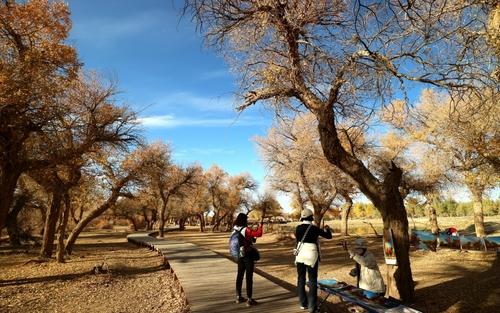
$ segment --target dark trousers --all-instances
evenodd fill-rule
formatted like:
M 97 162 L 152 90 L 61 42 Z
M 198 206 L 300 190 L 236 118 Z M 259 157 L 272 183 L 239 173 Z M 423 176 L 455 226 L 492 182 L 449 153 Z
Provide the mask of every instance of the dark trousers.
M 302 263 L 296 263 L 298 276 L 297 285 L 297 290 L 301 307 L 309 307 L 309 312 L 315 312 L 317 304 L 317 287 L 318 265 L 317 261 L 314 267 L 307 266 Z M 306 282 L 306 271 L 307 273 L 309 282 L 310 282 L 309 288 L 309 292 L 308 297 L 305 290 Z
M 255 263 L 253 260 L 247 257 L 239 258 L 238 265 L 238 271 L 236 281 L 236 288 L 237 296 L 241 296 L 242 290 L 243 277 L 246 271 L 246 291 L 248 299 L 252 298 L 253 284 L 253 275 Z

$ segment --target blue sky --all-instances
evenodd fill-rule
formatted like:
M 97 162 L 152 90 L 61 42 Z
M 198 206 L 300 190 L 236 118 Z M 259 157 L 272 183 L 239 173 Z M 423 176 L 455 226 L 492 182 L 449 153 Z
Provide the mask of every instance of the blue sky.
M 271 123 L 271 114 L 261 106 L 251 107 L 239 115 L 233 110 L 234 104 L 233 94 L 237 88 L 235 80 L 223 59 L 205 47 L 189 16 L 180 18 L 182 1 L 176 0 L 143 0 L 139 1 L 123 0 L 67 0 L 72 14 L 73 27 L 68 41 L 77 48 L 80 59 L 87 70 L 96 70 L 106 77 L 116 80 L 121 91 L 119 95 L 120 102 L 130 105 L 139 115 L 145 130 L 144 134 L 149 141 L 161 140 L 171 144 L 175 161 L 183 166 L 197 161 L 206 169 L 215 163 L 232 175 L 247 172 L 261 185 L 261 192 L 265 187 L 264 179 L 266 172 L 263 164 L 259 159 L 252 137 L 265 134 Z M 417 99 L 419 88 L 411 89 L 410 98 Z M 280 197 L 282 205 L 287 209 L 286 197 Z M 454 195 L 465 194 L 453 190 Z
M 237 87 L 235 81 L 223 59 L 205 47 L 189 17 L 180 18 L 181 1 L 144 0 L 140 1 L 120 0 L 68 0 L 73 24 L 69 42 L 77 48 L 80 58 L 86 70 L 96 70 L 106 77 L 116 80 L 120 89 L 119 100 L 131 106 L 139 115 L 145 129 L 144 134 L 149 141 L 161 140 L 171 143 L 175 162 L 185 165 L 197 161 L 206 169 L 215 163 L 232 175 L 248 172 L 263 186 L 265 171 L 251 138 L 256 135 L 264 135 L 271 122 L 271 114 L 260 107 L 252 108 L 239 115 L 233 110 L 234 104 L 233 94 Z

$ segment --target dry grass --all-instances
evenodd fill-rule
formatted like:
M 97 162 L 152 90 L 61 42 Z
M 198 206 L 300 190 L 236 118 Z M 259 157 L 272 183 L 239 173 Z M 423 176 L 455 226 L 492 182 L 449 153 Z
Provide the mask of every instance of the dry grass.
M 182 313 L 189 312 L 185 299 L 180 291 L 180 286 L 171 272 L 164 267 L 163 258 L 155 252 L 127 243 L 124 233 L 115 233 L 108 231 L 101 231 L 94 233 L 84 233 L 78 241 L 73 254 L 63 265 L 52 261 L 38 263 L 36 250 L 30 250 L 26 252 L 16 253 L 5 248 L 0 248 L 0 312 L 102 312 L 106 313 L 117 312 L 163 312 Z M 94 274 L 91 269 L 104 263 L 108 266 L 107 273 Z
M 0 247 L 0 312 L 158 312 L 181 313 L 189 311 L 179 285 L 170 271 L 164 269 L 162 258 L 154 252 L 128 244 L 123 233 L 115 233 L 110 230 L 91 233 L 84 233 L 77 243 L 74 253 L 66 263 L 58 264 L 52 261 L 39 263 L 35 262 L 37 251 L 32 249 L 25 252 L 12 252 L 6 247 Z M 450 250 L 442 250 L 435 252 L 412 251 L 411 256 L 413 275 L 416 282 L 416 301 L 412 306 L 424 312 L 497 312 L 500 305 L 500 266 L 498 256 L 494 253 L 468 252 L 462 253 Z M 296 274 L 291 252 L 295 242 L 288 232 L 267 233 L 257 242 L 262 258 L 256 268 L 284 286 L 294 289 Z M 341 238 L 337 235 L 331 240 L 322 240 L 323 261 L 319 271 L 320 278 L 335 278 L 354 284 L 354 279 L 347 274 L 354 264 L 340 246 Z M 176 238 L 195 243 L 227 256 L 228 233 L 199 233 L 194 227 L 182 232 L 175 231 L 166 233 L 168 238 Z M 385 270 L 380 238 L 367 235 L 371 250 L 375 253 L 382 271 Z M 441 227 L 455 226 L 459 229 L 470 229 L 471 219 L 440 219 Z M 108 265 L 109 273 L 97 275 L 90 273 L 94 266 L 104 262 Z M 351 221 L 352 232 L 367 233 L 366 224 L 359 221 Z M 485 221 L 494 226 L 500 221 L 500 217 L 487 217 Z M 417 228 L 425 228 L 426 220 L 415 220 Z M 376 227 L 380 226 L 380 220 L 369 220 Z M 492 234 L 498 234 L 500 230 L 493 227 Z M 338 229 L 334 221 L 333 228 Z
M 473 218 L 469 216 L 464 216 L 462 217 L 438 217 L 438 221 L 440 229 L 445 229 L 451 227 L 457 228 L 460 234 L 467 235 L 474 235 L 474 229 Z M 374 233 L 369 224 L 372 224 L 378 232 L 380 234 L 383 227 L 382 221 L 379 217 L 378 219 L 352 219 L 349 224 L 350 233 L 359 235 L 374 234 Z M 484 216 L 486 235 L 493 236 L 500 236 L 500 216 Z M 423 217 L 415 218 L 414 219 L 410 217 L 408 222 L 411 229 L 426 230 L 430 230 L 430 224 L 427 218 Z M 334 229 L 340 229 L 340 221 L 338 220 L 327 222 Z
M 416 281 L 416 300 L 411 306 L 425 312 L 497 312 L 500 305 L 500 264 L 498 256 L 494 253 L 472 252 L 462 252 L 444 249 L 437 252 L 430 252 L 416 251 L 411 252 L 411 261 L 414 280 Z M 285 234 L 272 234 L 268 233 L 256 241 L 262 257 L 256 268 L 272 276 L 285 287 L 294 288 L 296 280 L 296 272 L 291 251 L 296 241 Z M 347 274 L 354 265 L 341 246 L 341 237 L 337 234 L 333 240 L 321 240 L 322 254 L 322 261 L 319 271 L 319 278 L 335 278 L 355 285 L 355 280 Z M 181 239 L 204 246 L 223 255 L 228 256 L 227 242 L 229 237 L 228 233 L 208 233 L 201 234 L 194 227 L 183 232 L 174 231 L 167 233 L 167 237 Z M 376 255 L 383 274 L 385 269 L 381 238 L 373 236 L 368 236 L 369 248 Z M 457 225 L 461 221 L 454 221 L 450 219 L 441 224 Z M 258 298 L 258 290 L 254 291 Z M 354 240 L 353 236 L 348 240 Z

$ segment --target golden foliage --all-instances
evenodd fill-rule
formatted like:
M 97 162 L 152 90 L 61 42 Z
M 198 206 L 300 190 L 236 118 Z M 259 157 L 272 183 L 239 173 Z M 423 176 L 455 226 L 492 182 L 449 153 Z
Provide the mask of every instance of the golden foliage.
M 497 3 L 495 7 L 490 11 L 487 30 L 487 37 L 489 45 L 494 49 L 498 60 L 500 57 L 500 3 Z M 497 68 L 495 74 L 498 81 L 500 81 L 500 66 L 497 65 Z
M 322 152 L 317 129 L 317 122 L 314 114 L 300 114 L 289 120 L 283 120 L 268 131 L 267 137 L 259 137 L 255 138 L 259 151 L 270 171 L 270 177 L 274 188 L 291 193 L 294 198 L 294 209 L 300 210 L 304 204 L 304 200 L 312 204 L 317 214 L 322 214 L 331 207 L 333 201 L 345 194 L 352 194 L 356 192 L 354 184 L 348 177 L 327 161 Z
M 41 110 L 48 105 L 53 96 L 61 92 L 67 84 L 69 79 L 74 78 L 80 66 L 78 62 L 75 49 L 65 43 L 71 26 L 67 5 L 60 1 L 32 0 L 25 3 L 0 4 L 0 26 L 3 30 L 0 34 L 0 47 L 1 51 L 0 62 L 0 76 L 2 80 L 0 87 L 0 106 L 9 105 L 22 106 L 17 108 L 22 112 L 22 107 L 28 107 Z
M 407 111 L 407 105 L 405 101 L 399 100 L 394 100 L 390 105 L 383 107 L 380 113 L 381 120 L 387 123 L 389 123 L 395 127 L 399 128 L 404 127 L 407 117 L 408 112 Z
M 448 168 L 460 174 L 463 182 L 467 185 L 472 193 L 489 188 L 498 184 L 500 149 L 500 111 L 498 90 L 492 89 L 482 89 L 480 94 L 468 94 L 453 97 L 430 90 L 425 90 L 416 109 L 416 117 L 411 120 L 406 130 L 413 140 L 417 140 L 429 145 L 432 149 L 433 156 L 428 156 L 427 161 L 423 163 L 426 167 L 426 171 L 430 176 L 439 167 L 447 164 Z

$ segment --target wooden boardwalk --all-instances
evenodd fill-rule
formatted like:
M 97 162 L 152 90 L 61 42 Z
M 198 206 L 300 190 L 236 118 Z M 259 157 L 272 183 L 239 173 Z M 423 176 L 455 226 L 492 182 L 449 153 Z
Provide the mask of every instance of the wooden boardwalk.
M 193 244 L 180 241 L 154 238 L 144 234 L 133 234 L 128 236 L 128 240 L 137 244 L 148 246 L 162 253 L 179 280 L 185 292 L 191 309 L 193 313 L 255 312 L 264 313 L 275 313 L 306 312 L 300 310 L 297 295 L 254 272 L 253 297 L 259 302 L 256 306 L 247 307 L 245 303 L 238 304 L 234 303 L 236 298 L 235 289 L 235 281 L 237 269 L 237 265 L 230 260 L 217 254 L 212 251 Z M 245 281 L 243 281 L 243 296 L 245 296 Z

